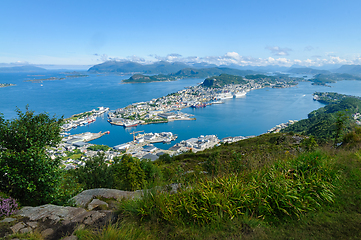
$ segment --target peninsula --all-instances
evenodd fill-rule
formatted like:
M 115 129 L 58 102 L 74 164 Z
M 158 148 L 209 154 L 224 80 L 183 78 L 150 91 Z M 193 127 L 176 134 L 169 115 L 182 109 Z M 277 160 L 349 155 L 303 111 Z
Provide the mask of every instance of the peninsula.
M 114 125 L 118 125 L 126 127 L 134 127 L 138 125 L 154 123 L 162 123 L 177 120 L 196 120 L 190 115 L 178 111 L 189 107 L 198 108 L 205 107 L 212 104 L 219 103 L 225 99 L 241 97 L 245 96 L 248 91 L 261 88 L 268 87 L 286 88 L 296 85 L 300 78 L 292 78 L 287 75 L 268 76 L 264 75 L 248 75 L 244 78 L 240 76 L 225 74 L 221 74 L 218 76 L 213 76 L 205 79 L 203 83 L 196 86 L 187 88 L 160 98 L 155 99 L 145 102 L 134 103 L 123 108 L 119 108 L 112 112 L 108 113 L 109 122 Z M 151 81 L 153 77 L 160 78 L 160 74 L 155 76 L 147 76 L 147 81 Z M 165 75 L 162 75 L 162 79 L 166 79 Z

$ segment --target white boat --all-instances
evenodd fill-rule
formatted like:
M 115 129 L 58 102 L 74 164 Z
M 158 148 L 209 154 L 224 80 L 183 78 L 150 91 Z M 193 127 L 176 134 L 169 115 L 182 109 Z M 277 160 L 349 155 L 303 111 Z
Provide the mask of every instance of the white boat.
M 236 92 L 233 94 L 233 98 L 245 97 L 243 96 L 245 96 L 247 92 L 245 91 L 241 91 L 243 92 Z
M 123 126 L 126 128 L 127 127 L 136 127 L 138 125 L 138 121 L 128 121 L 124 122 Z
M 231 92 L 227 92 L 229 93 L 221 93 L 216 96 L 217 99 L 228 99 L 233 98 L 233 96 Z

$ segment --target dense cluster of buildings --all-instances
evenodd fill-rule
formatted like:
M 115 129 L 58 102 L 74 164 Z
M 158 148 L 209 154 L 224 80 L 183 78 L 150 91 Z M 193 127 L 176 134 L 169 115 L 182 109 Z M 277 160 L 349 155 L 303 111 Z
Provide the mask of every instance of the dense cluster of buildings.
M 216 135 L 207 135 L 205 136 L 201 135 L 201 136 L 197 138 L 193 138 L 186 140 L 184 140 L 170 148 L 169 150 L 174 151 L 177 153 L 185 152 L 190 150 L 193 152 L 202 151 L 208 148 L 211 148 L 218 144 L 219 144 L 220 140 L 218 139 Z
M 179 110 L 190 107 L 204 107 L 218 100 L 220 100 L 245 96 L 249 90 L 263 87 L 263 85 L 250 81 L 249 83 L 241 85 L 227 85 L 222 88 L 205 88 L 200 85 L 187 88 L 165 96 L 145 102 L 134 103 L 123 108 L 120 108 L 108 114 L 109 122 L 112 124 L 125 126 L 125 127 L 151 123 L 164 122 L 176 120 L 194 120 L 193 116 L 185 113 L 179 112 Z
M 250 79 L 246 84 L 232 85 L 226 85 L 221 88 L 207 88 L 200 85 L 192 87 L 188 87 L 175 93 L 145 102 L 134 103 L 126 107 L 117 109 L 109 113 L 109 108 L 100 107 L 96 110 L 74 115 L 70 118 L 66 119 L 66 123 L 62 127 L 63 131 L 68 131 L 72 128 L 94 122 L 99 115 L 108 112 L 108 121 L 112 124 L 130 127 L 142 124 L 173 121 L 176 120 L 195 120 L 192 115 L 180 112 L 181 109 L 189 107 L 204 107 L 209 104 L 218 103 L 225 99 L 241 97 L 245 96 L 247 92 L 251 90 L 265 87 L 271 85 L 266 81 L 260 81 L 256 82 Z M 153 161 L 157 159 L 164 154 L 174 155 L 191 150 L 194 152 L 200 151 L 213 147 L 221 142 L 226 143 L 234 142 L 242 140 L 248 137 L 231 137 L 225 138 L 220 141 L 215 135 L 210 135 L 184 140 L 167 150 L 163 150 L 156 147 L 151 143 L 162 142 L 167 143 L 173 141 L 177 137 L 170 132 L 156 133 L 145 133 L 141 134 L 139 130 L 137 137 L 134 133 L 134 139 L 130 142 L 118 145 L 113 148 L 91 150 L 89 141 L 100 137 L 107 133 L 85 133 L 64 137 L 62 143 L 56 148 L 49 149 L 48 152 L 52 158 L 59 157 L 63 158 L 63 163 L 66 169 L 70 169 L 84 165 L 87 160 L 100 152 L 104 154 L 106 161 L 111 164 L 113 157 L 119 157 L 124 154 L 129 154 L 140 159 L 149 159 Z M 281 129 L 289 125 L 295 123 L 291 119 L 288 123 L 280 124 L 267 132 L 277 132 Z

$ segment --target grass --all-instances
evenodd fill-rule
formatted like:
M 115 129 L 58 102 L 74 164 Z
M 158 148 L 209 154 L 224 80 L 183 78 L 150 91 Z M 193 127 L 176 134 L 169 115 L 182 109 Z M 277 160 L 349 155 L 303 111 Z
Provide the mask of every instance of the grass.
M 271 164 L 244 174 L 219 176 L 212 178 L 203 178 L 188 188 L 184 188 L 176 194 L 170 194 L 153 191 L 148 193 L 143 200 L 127 201 L 121 202 L 120 218 L 124 220 L 120 224 L 110 225 L 102 231 L 87 235 L 83 233 L 77 233 L 78 239 L 361 239 L 361 150 L 337 149 L 326 147 L 324 149 L 278 160 Z
M 19 233 L 13 234 L 4 238 L 4 240 L 11 239 L 17 239 L 34 240 L 42 240 L 44 239 L 39 232 L 30 232 L 28 233 Z
M 123 212 L 136 216 L 141 220 L 150 220 L 177 225 L 196 225 L 200 226 L 221 224 L 225 220 L 230 220 L 247 215 L 253 218 L 275 223 L 287 217 L 299 217 L 303 212 L 315 211 L 325 204 L 333 202 L 334 195 L 333 191 L 334 187 L 333 182 L 338 180 L 337 174 L 332 168 L 326 155 L 320 152 L 314 152 L 301 155 L 294 159 L 287 159 L 283 161 L 279 161 L 270 167 L 266 167 L 244 174 L 217 177 L 210 179 L 201 179 L 198 183 L 183 189 L 175 194 L 169 194 L 161 192 L 150 192 L 141 199 L 135 201 L 131 200 L 125 202 L 121 205 Z
M 267 229 L 267 234 L 270 239 L 361 239 L 361 232 L 360 228 L 361 222 L 361 150 L 351 151 L 353 150 L 342 150 L 333 150 L 333 156 L 335 159 L 335 167 L 340 173 L 340 180 L 338 185 L 335 190 L 335 195 L 334 204 L 328 206 L 317 212 L 301 216 L 300 220 L 294 221 L 287 221 L 276 227 Z
M 105 226 L 100 232 L 88 229 L 84 229 L 78 230 L 75 233 L 79 240 L 131 240 L 142 239 L 146 240 L 157 239 L 152 236 L 147 229 L 138 225 L 134 222 L 118 222 L 118 223 Z
M 197 153 L 190 152 L 157 164 L 162 168 L 174 172 L 169 174 L 170 183 L 175 180 L 181 183 L 182 188 L 172 195 L 165 190 L 152 190 L 147 192 L 143 199 L 133 200 L 123 200 L 120 204 L 119 216 L 122 221 L 121 225 L 111 225 L 115 232 L 130 232 L 129 239 L 285 239 L 361 239 L 361 154 L 359 137 L 352 137 L 354 141 L 336 149 L 329 145 L 321 147 L 316 151 L 306 151 L 302 143 L 295 143 L 295 137 L 291 134 L 267 134 L 254 138 Z M 207 174 L 197 174 L 207 168 L 214 171 Z M 186 174 L 190 169 L 195 172 Z

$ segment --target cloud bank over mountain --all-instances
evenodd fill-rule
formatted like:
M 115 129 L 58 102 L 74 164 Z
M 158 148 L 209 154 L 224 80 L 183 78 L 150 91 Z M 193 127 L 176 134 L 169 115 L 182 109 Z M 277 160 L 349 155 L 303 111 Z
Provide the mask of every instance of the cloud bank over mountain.
M 228 52 L 223 55 L 217 56 L 207 56 L 203 57 L 193 56 L 183 56 L 177 53 L 172 53 L 165 56 L 153 55 L 149 55 L 145 57 L 135 56 L 136 55 L 120 58 L 122 57 L 112 57 L 105 54 L 93 54 L 98 56 L 97 63 L 108 61 L 130 61 L 145 64 L 149 64 L 157 61 L 178 62 L 189 64 L 206 64 L 220 66 L 238 65 L 239 66 L 264 66 L 275 65 L 287 67 L 294 65 L 298 65 L 308 67 L 320 67 L 324 65 L 356 65 L 361 64 L 361 57 L 359 56 L 349 59 L 343 58 L 332 54 L 328 54 L 325 56 L 318 56 L 316 55 L 304 60 L 294 59 L 287 57 L 292 49 L 276 47 L 265 47 L 275 56 L 264 58 L 259 58 L 244 56 L 236 52 Z M 312 51 L 313 47 L 309 46 L 304 49 L 307 51 Z

